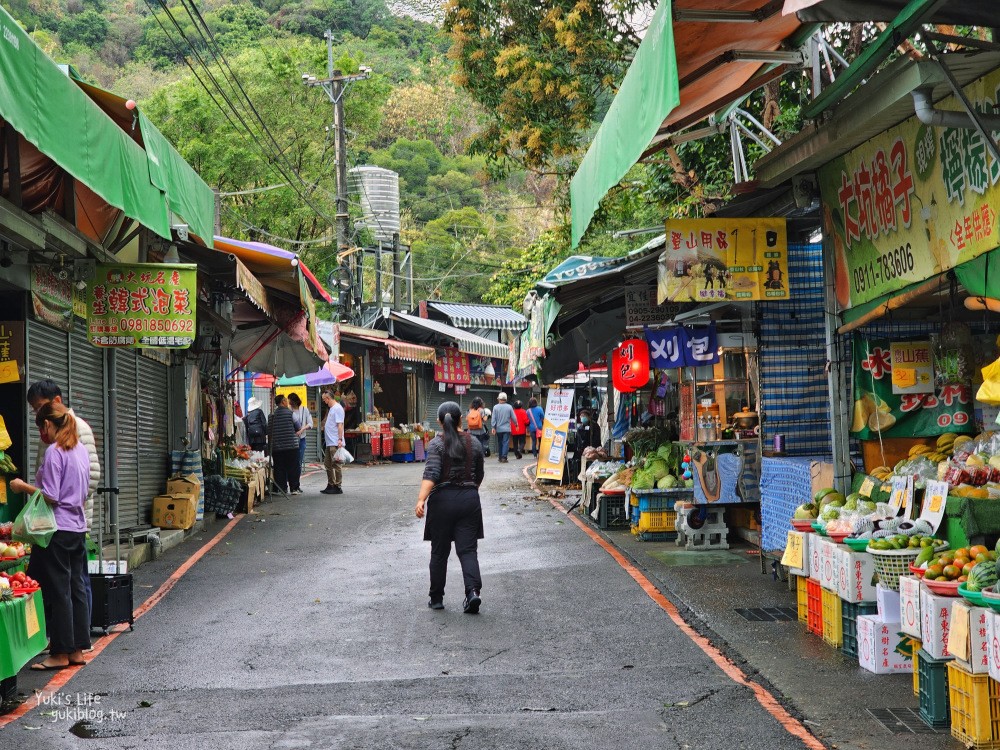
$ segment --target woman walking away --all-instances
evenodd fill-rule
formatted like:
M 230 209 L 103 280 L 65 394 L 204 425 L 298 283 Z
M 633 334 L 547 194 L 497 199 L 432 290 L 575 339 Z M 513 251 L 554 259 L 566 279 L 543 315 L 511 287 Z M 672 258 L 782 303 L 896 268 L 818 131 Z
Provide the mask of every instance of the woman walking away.
M 304 463 L 307 439 L 304 434 L 309 430 L 314 428 L 314 422 L 310 411 L 302 402 L 298 394 L 293 392 L 288 395 L 288 404 L 293 413 L 294 423 L 299 440 L 299 457 L 300 473 Z
M 481 444 L 467 432 L 459 432 L 462 411 L 456 402 L 446 402 L 439 407 L 438 418 L 443 434 L 434 438 L 428 445 L 426 462 L 415 511 L 417 519 L 426 516 L 423 540 L 431 542 L 429 608 L 437 610 L 445 608 L 443 603 L 448 561 L 453 541 L 462 568 L 465 591 L 463 611 L 468 614 L 477 614 L 480 608 L 481 579 L 477 552 L 479 539 L 484 537 L 481 503 L 478 489 L 484 477 L 484 458 Z
M 295 427 L 293 413 L 288 407 L 286 397 L 282 395 L 276 395 L 274 402 L 275 407 L 271 417 L 269 439 L 274 470 L 274 482 L 282 493 L 288 493 L 294 495 L 302 494 L 300 487 L 299 438 Z
M 45 501 L 52 507 L 57 529 L 47 547 L 33 546 L 31 562 L 34 574 L 42 588 L 45 615 L 50 642 L 49 657 L 30 668 L 40 671 L 61 669 L 84 662 L 84 652 L 91 647 L 90 634 L 91 612 L 87 589 L 82 581 L 87 574 L 85 505 L 89 489 L 90 461 L 86 446 L 78 440 L 75 418 L 62 403 L 52 401 L 42 407 L 36 415 L 36 423 L 42 440 L 48 445 L 44 459 L 37 473 L 35 487 L 18 478 L 9 483 L 12 491 L 30 495 L 40 490 Z
M 472 400 L 469 412 L 466 416 L 466 423 L 469 433 L 478 439 L 482 445 L 484 456 L 489 457 L 489 433 L 486 427 L 486 421 L 488 418 L 488 414 L 484 408 L 484 403 L 481 398 L 477 397 Z
M 512 422 L 511 429 L 513 448 L 516 458 L 520 459 L 525 451 L 525 444 L 527 431 L 530 421 L 529 413 L 524 409 L 521 400 L 516 400 L 513 405 L 514 409 L 514 418 Z

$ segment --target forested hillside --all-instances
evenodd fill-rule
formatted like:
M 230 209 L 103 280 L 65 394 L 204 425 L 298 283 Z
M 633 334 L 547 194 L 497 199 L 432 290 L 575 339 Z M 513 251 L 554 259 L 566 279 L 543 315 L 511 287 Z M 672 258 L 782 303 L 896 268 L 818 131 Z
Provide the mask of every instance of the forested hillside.
M 268 242 L 299 251 L 323 276 L 336 267 L 334 236 L 335 188 L 331 103 L 320 89 L 303 86 L 303 75 L 325 76 L 328 62 L 324 31 L 333 30 L 335 67 L 349 74 L 370 67 L 371 77 L 349 84 L 345 98 L 349 165 L 374 164 L 400 173 L 403 242 L 413 247 L 416 296 L 475 301 L 485 299 L 517 306 L 531 284 L 568 253 L 565 184 L 547 170 L 495 169 L 469 148 L 489 133 L 489 119 L 464 86 L 449 55 L 454 41 L 435 24 L 391 13 L 383 0 L 325 0 L 232 2 L 179 0 L 162 5 L 152 0 L 4 0 L 4 6 L 57 62 L 71 63 L 82 78 L 136 101 L 210 185 L 223 192 L 223 234 Z M 598 217 L 607 230 L 656 225 L 662 215 L 656 205 L 630 196 L 619 209 Z M 613 255 L 623 253 L 637 244 L 598 231 L 582 253 Z M 360 226 L 353 241 L 361 245 L 367 238 Z M 360 214 L 357 196 L 352 196 L 352 213 Z

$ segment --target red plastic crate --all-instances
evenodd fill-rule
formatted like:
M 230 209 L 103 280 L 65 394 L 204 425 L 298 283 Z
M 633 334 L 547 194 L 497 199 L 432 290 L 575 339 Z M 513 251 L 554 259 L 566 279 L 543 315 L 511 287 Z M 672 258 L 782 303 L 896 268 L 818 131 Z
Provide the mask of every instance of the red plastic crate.
M 807 627 L 808 631 L 820 637 L 823 637 L 823 619 L 822 596 L 822 589 L 818 581 L 811 578 L 807 580 L 807 600 L 808 604 L 807 621 Z

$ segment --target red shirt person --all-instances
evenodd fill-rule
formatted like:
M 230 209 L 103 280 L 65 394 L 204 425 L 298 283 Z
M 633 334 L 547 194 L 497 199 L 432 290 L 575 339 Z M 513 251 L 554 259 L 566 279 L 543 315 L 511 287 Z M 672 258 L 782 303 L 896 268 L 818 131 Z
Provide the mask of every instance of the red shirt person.
M 522 402 L 518 400 L 514 402 L 514 418 L 511 424 L 511 432 L 512 446 L 516 458 L 520 459 L 525 450 L 525 444 L 528 426 L 530 422 L 530 417 L 524 408 Z

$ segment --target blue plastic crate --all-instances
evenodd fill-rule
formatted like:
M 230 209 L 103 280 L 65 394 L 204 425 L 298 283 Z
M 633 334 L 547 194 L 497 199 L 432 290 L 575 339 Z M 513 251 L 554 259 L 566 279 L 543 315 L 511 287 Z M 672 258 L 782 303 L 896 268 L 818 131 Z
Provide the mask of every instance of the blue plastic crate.
M 415 461 L 415 457 L 413 452 L 408 452 L 410 453 L 394 454 L 391 455 L 391 461 L 401 463 L 409 463 Z
M 638 494 L 638 502 L 639 500 L 638 508 L 641 513 L 656 511 L 668 511 L 673 510 L 675 505 L 678 500 L 677 496 L 651 495 Z

